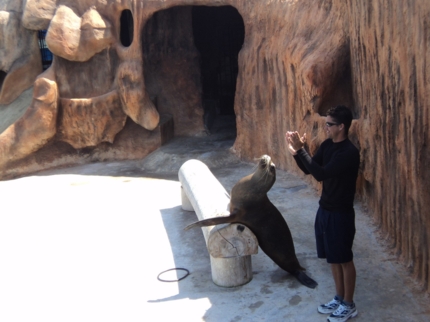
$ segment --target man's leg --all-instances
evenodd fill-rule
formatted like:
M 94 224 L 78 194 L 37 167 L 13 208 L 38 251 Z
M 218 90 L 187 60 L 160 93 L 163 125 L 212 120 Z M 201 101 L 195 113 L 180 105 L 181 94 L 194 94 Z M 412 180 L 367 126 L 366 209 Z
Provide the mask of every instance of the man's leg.
M 344 297 L 344 301 L 348 303 L 353 303 L 353 298 L 355 289 L 356 277 L 356 273 L 355 266 L 353 261 L 352 261 L 345 263 L 341 264 L 343 273 L 343 279 Z
M 336 291 L 336 295 L 343 298 L 344 301 L 348 303 L 353 303 L 353 297 L 355 289 L 356 276 L 356 272 L 355 267 L 353 261 L 348 262 L 340 264 L 331 264 L 332 273 L 335 284 Z
M 342 299 L 345 297 L 344 277 L 343 273 L 342 264 L 331 264 L 332 273 L 333 277 L 335 283 L 336 295 Z

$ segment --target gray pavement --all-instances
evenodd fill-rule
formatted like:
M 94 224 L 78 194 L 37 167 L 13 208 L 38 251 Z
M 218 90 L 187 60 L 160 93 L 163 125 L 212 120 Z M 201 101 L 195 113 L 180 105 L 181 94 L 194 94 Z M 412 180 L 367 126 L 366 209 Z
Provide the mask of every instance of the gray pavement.
M 335 294 L 329 266 L 322 260 L 316 258 L 313 231 L 313 223 L 318 201 L 318 192 L 299 177 L 287 171 L 277 171 L 277 181 L 268 196 L 285 217 L 292 233 L 299 261 L 319 284 L 316 289 L 308 289 L 274 264 L 261 250 L 252 259 L 254 280 L 243 286 L 232 288 L 222 288 L 212 284 L 209 257 L 201 230 L 183 231 L 184 227 L 197 220 L 196 214 L 181 210 L 180 186 L 177 175 L 180 165 L 192 158 L 205 162 L 228 191 L 242 177 L 252 172 L 254 164 L 240 162 L 229 150 L 234 140 L 234 133 L 219 125 L 212 136 L 197 138 L 177 138 L 143 160 L 98 163 L 47 171 L 23 178 L 0 182 L 1 209 L 0 222 L 0 321 L 191 321 L 325 321 L 326 317 L 317 313 L 316 306 L 327 301 Z M 427 296 L 417 291 L 406 270 L 387 247 L 382 244 L 376 228 L 358 201 L 356 207 L 357 233 L 354 246 L 357 280 L 355 300 L 359 314 L 353 321 L 430 321 Z M 161 282 L 157 280 L 158 274 L 172 268 L 187 268 L 191 275 L 178 282 Z M 183 274 L 167 272 L 161 276 L 166 279 L 175 279 Z

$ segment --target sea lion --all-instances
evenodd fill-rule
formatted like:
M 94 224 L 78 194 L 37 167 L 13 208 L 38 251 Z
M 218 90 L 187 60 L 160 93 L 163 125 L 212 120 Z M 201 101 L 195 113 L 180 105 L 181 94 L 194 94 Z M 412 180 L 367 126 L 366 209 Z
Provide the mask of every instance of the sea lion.
M 187 226 L 185 230 L 197 227 L 201 227 L 227 223 L 240 223 L 248 227 L 255 235 L 263 252 L 267 255 L 280 267 L 294 276 L 304 285 L 310 288 L 315 288 L 318 284 L 304 273 L 304 269 L 300 264 L 296 256 L 292 235 L 286 222 L 279 210 L 272 204 L 267 195 L 276 180 L 276 172 L 275 165 L 272 161 L 270 156 L 264 154 L 259 160 L 258 166 L 255 172 L 239 180 L 234 186 L 231 192 L 230 209 L 230 215 L 210 218 L 196 222 Z

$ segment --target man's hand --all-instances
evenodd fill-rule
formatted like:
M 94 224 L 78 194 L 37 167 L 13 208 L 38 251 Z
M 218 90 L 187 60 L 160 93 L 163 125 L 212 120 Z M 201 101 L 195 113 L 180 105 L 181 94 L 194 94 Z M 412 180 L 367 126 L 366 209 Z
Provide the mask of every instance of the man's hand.
M 306 134 L 305 132 L 301 138 L 299 134 L 297 131 L 288 131 L 286 134 L 286 140 L 288 144 L 288 149 L 292 155 L 296 155 L 298 150 L 299 150 L 304 147 L 304 145 L 306 141 Z
M 286 133 L 285 137 L 287 144 L 288 150 L 292 155 L 296 155 L 297 153 L 298 152 L 294 149 L 290 140 L 290 138 L 293 132 L 289 131 L 287 132 Z

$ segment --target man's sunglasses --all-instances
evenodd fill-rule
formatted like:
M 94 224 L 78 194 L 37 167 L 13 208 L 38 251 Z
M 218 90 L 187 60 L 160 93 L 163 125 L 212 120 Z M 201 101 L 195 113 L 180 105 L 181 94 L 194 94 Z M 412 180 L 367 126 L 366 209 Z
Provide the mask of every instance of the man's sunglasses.
M 327 127 L 330 127 L 336 125 L 340 125 L 337 123 L 327 122 L 325 123 Z

